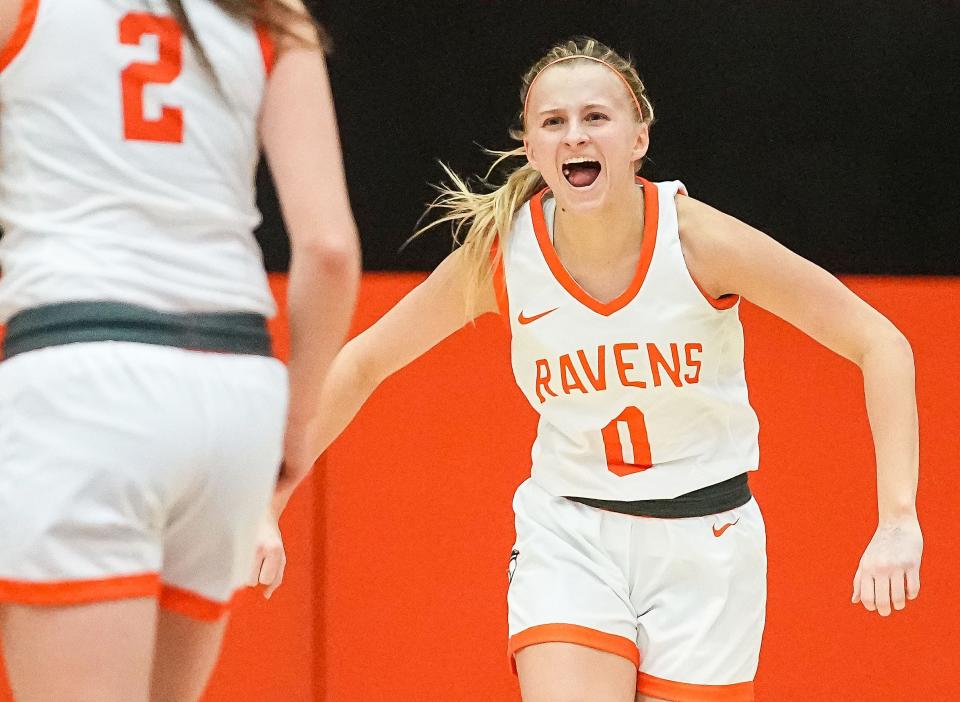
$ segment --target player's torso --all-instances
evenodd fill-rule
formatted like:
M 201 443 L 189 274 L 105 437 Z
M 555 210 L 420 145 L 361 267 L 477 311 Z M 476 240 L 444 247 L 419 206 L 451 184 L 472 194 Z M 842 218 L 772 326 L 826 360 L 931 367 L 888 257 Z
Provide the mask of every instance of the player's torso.
M 517 383 L 541 417 L 533 453 L 533 477 L 555 494 L 625 500 L 673 497 L 756 467 L 756 418 L 748 402 L 742 362 L 743 339 L 734 298 L 713 306 L 698 288 L 686 269 L 679 239 L 674 201 L 678 183 L 651 184 L 644 181 L 645 223 L 640 262 L 630 286 L 617 298 L 603 305 L 585 293 L 567 273 L 552 247 L 549 224 L 553 203 L 538 195 L 519 212 L 503 255 L 512 333 L 512 362 Z
M 186 0 L 184 7 L 216 73 L 221 91 L 201 66 L 183 31 L 169 14 L 165 2 L 142 0 L 27 0 L 25 7 L 36 11 L 35 19 L 16 33 L 12 41 L 27 40 L 0 74 L 0 217 L 6 233 L 0 248 L 4 268 L 0 296 L 3 317 L 19 308 L 77 296 L 126 300 L 166 309 L 247 309 L 268 313 L 272 308 L 252 230 L 259 221 L 252 184 L 258 155 L 257 122 L 266 82 L 265 45 L 251 24 L 234 21 L 208 0 Z

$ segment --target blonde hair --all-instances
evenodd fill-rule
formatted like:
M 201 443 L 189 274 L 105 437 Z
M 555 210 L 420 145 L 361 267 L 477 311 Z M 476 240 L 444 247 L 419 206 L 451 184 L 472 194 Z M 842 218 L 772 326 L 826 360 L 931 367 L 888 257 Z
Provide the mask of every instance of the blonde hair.
M 498 236 L 505 237 L 510 230 L 515 213 L 535 194 L 546 186 L 542 176 L 526 160 L 524 148 L 520 147 L 506 151 L 484 150 L 496 158 L 480 182 L 490 192 L 474 192 L 467 183 L 442 162 L 442 166 L 450 182 L 436 187 L 440 195 L 429 205 L 426 214 L 438 209 L 444 213 L 426 226 L 418 230 L 414 236 L 445 222 L 452 223 L 454 246 L 463 249 L 463 264 L 467 270 L 465 297 L 468 317 L 474 317 L 480 290 L 489 283 L 502 256 L 502 244 L 495 249 Z M 546 67 L 562 58 L 573 64 L 576 57 L 599 61 L 618 73 L 633 93 L 637 120 L 650 126 L 654 120 L 653 107 L 635 67 L 629 57 L 625 58 L 606 45 L 590 37 L 579 37 L 556 44 L 529 69 L 521 80 L 520 103 L 524 105 L 533 82 Z M 515 157 L 524 159 L 523 163 L 509 172 L 504 183 L 498 186 L 489 183 L 491 175 L 506 160 Z M 523 141 L 526 129 L 522 108 L 518 115 L 517 127 L 511 128 L 509 136 L 518 141 Z M 638 172 L 643 160 L 637 163 Z

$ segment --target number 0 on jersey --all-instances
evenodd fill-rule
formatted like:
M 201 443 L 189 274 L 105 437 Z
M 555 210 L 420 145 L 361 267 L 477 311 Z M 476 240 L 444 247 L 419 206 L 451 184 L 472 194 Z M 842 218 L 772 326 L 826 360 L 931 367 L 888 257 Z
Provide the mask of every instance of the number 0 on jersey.
M 643 471 L 651 467 L 652 463 L 644 414 L 636 407 L 631 406 L 626 408 L 605 427 L 601 430 L 608 468 L 612 472 L 621 477 Z

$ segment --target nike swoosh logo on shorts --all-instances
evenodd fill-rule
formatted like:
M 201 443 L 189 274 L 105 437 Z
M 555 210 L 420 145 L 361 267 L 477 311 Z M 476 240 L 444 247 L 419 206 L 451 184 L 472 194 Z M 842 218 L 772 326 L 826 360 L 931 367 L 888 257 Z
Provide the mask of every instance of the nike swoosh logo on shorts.
M 731 523 L 724 524 L 723 526 L 718 529 L 715 525 L 712 527 L 714 536 L 719 538 L 727 529 L 739 522 L 739 517 L 737 520 Z
M 527 318 L 524 314 L 522 310 L 517 318 L 520 325 L 526 325 L 531 323 L 557 310 L 559 308 L 554 308 Z

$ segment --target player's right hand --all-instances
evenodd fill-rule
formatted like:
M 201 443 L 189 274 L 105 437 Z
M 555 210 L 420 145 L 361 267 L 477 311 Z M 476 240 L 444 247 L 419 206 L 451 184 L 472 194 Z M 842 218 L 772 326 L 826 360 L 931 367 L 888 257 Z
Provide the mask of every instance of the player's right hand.
M 251 587 L 264 586 L 263 594 L 265 598 L 269 599 L 282 582 L 286 563 L 286 557 L 283 543 L 277 520 L 272 511 L 268 510 L 264 516 L 258 528 L 255 556 L 250 576 L 247 584 Z

